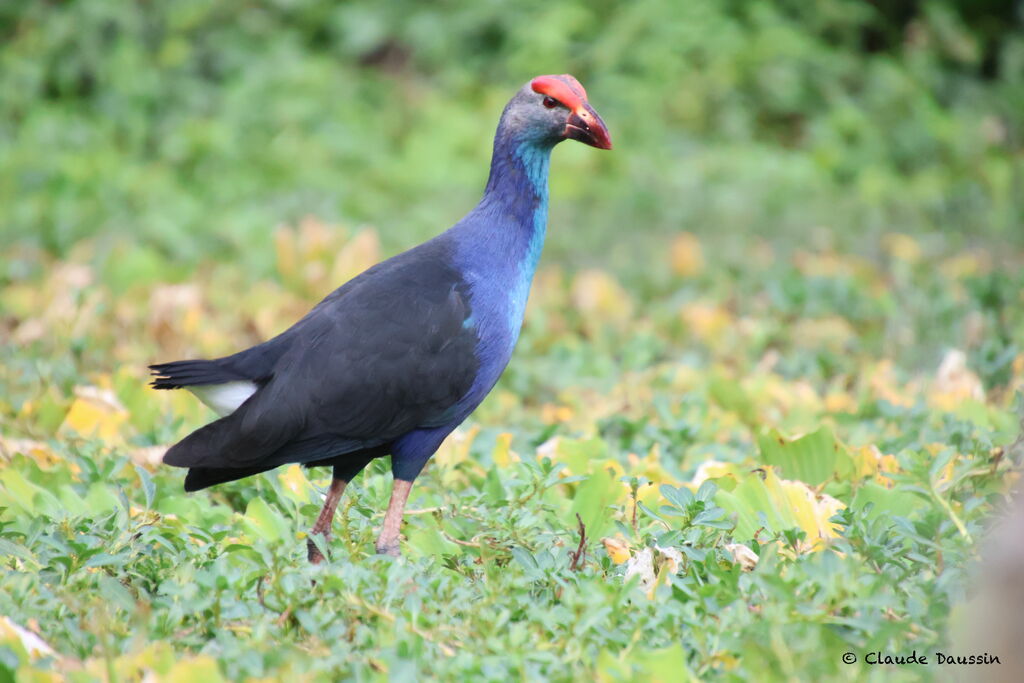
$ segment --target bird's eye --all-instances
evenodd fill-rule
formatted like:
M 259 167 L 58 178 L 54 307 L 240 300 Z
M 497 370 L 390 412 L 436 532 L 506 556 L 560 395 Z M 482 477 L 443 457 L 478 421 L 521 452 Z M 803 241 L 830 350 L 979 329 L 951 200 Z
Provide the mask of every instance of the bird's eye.
M 552 109 L 558 105 L 558 101 L 554 98 L 549 96 L 545 96 L 542 101 L 543 105 L 547 108 Z

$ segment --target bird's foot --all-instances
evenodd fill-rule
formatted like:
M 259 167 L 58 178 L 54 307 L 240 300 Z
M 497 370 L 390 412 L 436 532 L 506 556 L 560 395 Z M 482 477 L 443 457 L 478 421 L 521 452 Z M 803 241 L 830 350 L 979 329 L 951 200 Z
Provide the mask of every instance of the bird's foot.
M 401 555 L 400 545 L 398 539 L 394 539 L 393 541 L 387 542 L 382 542 L 378 541 L 376 545 L 376 553 L 383 555 L 388 555 L 392 557 L 400 557 Z
M 313 539 L 318 535 L 321 536 L 322 541 L 321 546 L 326 549 L 331 536 L 331 526 L 339 500 L 347 484 L 347 479 L 337 478 L 333 479 L 325 499 L 324 505 L 307 539 L 307 551 L 308 561 L 313 564 L 320 564 L 325 560 L 325 556 Z
M 322 563 L 325 559 L 325 557 L 311 537 L 307 539 L 307 557 L 309 562 L 314 565 Z M 328 538 L 325 534 L 323 537 L 325 544 Z

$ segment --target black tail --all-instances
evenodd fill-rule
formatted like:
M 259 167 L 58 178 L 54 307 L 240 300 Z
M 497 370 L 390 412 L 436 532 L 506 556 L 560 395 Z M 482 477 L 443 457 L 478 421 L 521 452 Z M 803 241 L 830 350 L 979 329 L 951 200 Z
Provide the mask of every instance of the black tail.
M 156 389 L 175 389 L 190 386 L 217 384 L 250 379 L 224 367 L 221 359 L 214 360 L 186 360 L 152 365 L 148 366 L 154 378 L 150 385 Z
M 184 491 L 189 492 L 197 491 L 218 484 L 240 479 L 274 469 L 275 465 L 264 467 L 257 466 L 245 468 L 220 468 L 196 467 L 189 469 L 184 482 Z

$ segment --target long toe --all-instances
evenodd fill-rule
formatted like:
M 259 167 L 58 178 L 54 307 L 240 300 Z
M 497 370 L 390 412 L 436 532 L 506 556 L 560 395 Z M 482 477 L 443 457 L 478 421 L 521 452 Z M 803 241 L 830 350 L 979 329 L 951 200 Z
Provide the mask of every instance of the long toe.
M 313 564 L 319 564 L 325 560 L 324 556 L 311 538 L 307 538 L 307 553 L 308 561 Z
M 383 555 L 388 555 L 394 557 L 400 557 L 401 553 L 399 541 L 397 539 L 389 543 L 378 543 L 376 546 L 376 553 Z

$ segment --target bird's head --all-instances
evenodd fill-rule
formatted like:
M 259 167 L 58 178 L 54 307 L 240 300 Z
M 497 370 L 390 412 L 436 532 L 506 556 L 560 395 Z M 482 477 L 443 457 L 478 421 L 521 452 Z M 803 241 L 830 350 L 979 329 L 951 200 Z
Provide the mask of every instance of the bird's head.
M 537 76 L 519 91 L 506 108 L 505 119 L 517 128 L 522 135 L 554 145 L 565 139 L 574 139 L 600 149 L 611 149 L 612 145 L 607 127 L 588 102 L 586 92 L 581 84 L 570 74 Z

